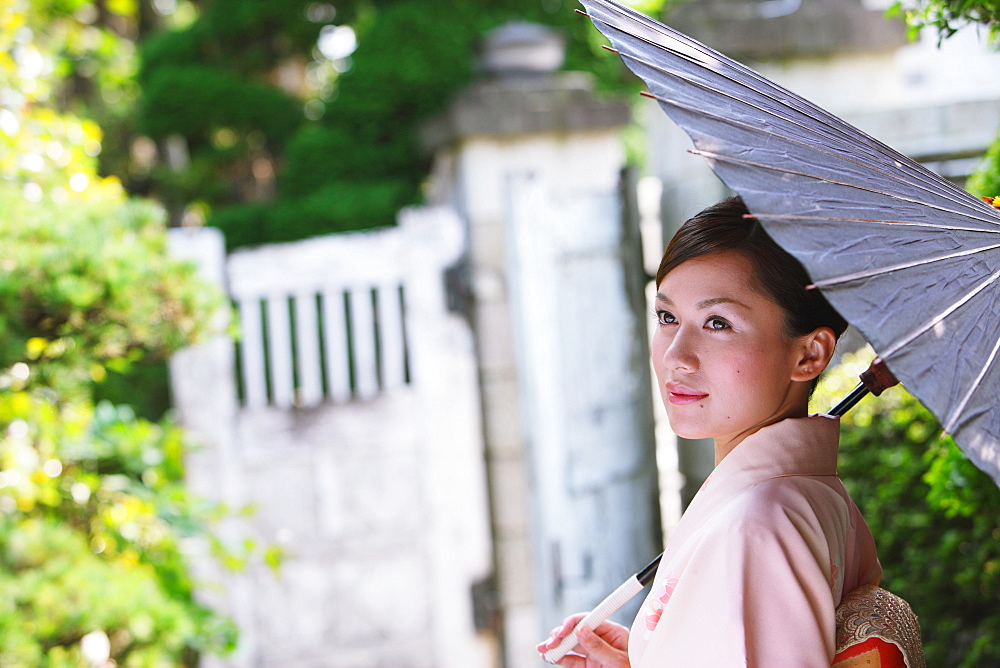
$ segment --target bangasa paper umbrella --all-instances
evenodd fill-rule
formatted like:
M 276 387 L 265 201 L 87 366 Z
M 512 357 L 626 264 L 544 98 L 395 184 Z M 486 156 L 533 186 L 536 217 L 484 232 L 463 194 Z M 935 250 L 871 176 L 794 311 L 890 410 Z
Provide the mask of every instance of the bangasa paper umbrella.
M 704 157 L 719 178 L 742 197 L 751 213 L 781 246 L 798 259 L 831 304 L 867 338 L 879 357 L 855 392 L 830 413 L 841 414 L 870 390 L 877 394 L 897 379 L 932 412 L 970 460 L 1000 483 L 1000 209 L 974 196 L 824 110 L 707 46 L 634 10 L 610 0 L 581 0 L 586 13 L 663 109 L 692 139 L 695 153 Z M 581 624 L 595 627 L 644 587 L 654 575 L 659 557 L 604 600 Z M 576 643 L 575 632 L 543 657 L 552 663 L 566 654 Z

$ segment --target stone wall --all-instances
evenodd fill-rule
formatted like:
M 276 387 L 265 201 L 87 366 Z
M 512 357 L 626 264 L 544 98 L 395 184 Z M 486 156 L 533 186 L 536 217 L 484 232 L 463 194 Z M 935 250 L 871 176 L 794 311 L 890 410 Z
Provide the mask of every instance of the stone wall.
M 494 68 L 460 94 L 443 115 L 425 126 L 424 140 L 436 159 L 430 190 L 435 202 L 453 206 L 466 221 L 469 243 L 461 274 L 476 338 L 492 508 L 498 602 L 497 621 L 503 640 L 504 666 L 515 668 L 540 665 L 534 646 L 566 614 L 591 608 L 661 550 L 643 294 L 644 279 L 637 223 L 629 214 L 622 179 L 625 157 L 620 132 L 630 119 L 627 105 L 599 98 L 586 75 L 554 72 L 548 35 L 537 26 L 504 26 L 487 41 L 500 50 L 515 41 L 529 52 L 507 61 L 510 69 Z M 635 613 L 631 606 L 618 616 L 623 622 Z

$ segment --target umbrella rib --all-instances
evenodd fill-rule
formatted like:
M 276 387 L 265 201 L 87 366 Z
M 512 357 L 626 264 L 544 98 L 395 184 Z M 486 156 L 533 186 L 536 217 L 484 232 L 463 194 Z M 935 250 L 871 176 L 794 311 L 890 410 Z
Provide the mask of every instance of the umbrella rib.
M 823 121 L 833 129 L 841 129 L 844 125 L 855 131 L 858 131 L 841 119 L 831 114 L 817 105 L 764 77 L 760 73 L 681 32 L 653 20 L 641 13 L 611 1 L 603 3 L 627 22 L 634 21 L 666 38 L 682 44 L 703 56 L 722 63 L 735 72 L 761 85 L 755 90 L 778 102 L 797 102 L 805 109 L 827 118 Z M 588 14 L 592 21 L 601 23 L 613 30 L 624 35 L 635 38 L 650 45 L 673 53 L 691 62 L 695 62 L 691 56 L 637 34 L 631 33 L 599 16 Z M 781 100 L 763 91 L 765 87 L 786 97 L 790 100 Z M 722 76 L 745 87 L 749 87 L 730 76 L 717 72 Z M 876 139 L 861 133 L 866 138 L 872 142 L 880 144 Z M 704 62 L 695 63 L 704 66 Z
M 935 194 L 965 207 L 978 201 L 953 184 L 936 176 L 920 164 L 807 100 L 765 78 L 757 72 L 677 31 L 658 23 L 631 9 L 609 1 L 605 6 L 612 10 L 625 22 L 634 21 L 660 35 L 726 67 L 731 73 L 716 68 L 709 70 L 736 85 L 763 96 L 784 108 L 809 116 L 813 124 L 807 125 L 771 110 L 765 110 L 741 98 L 664 68 L 630 53 L 615 50 L 622 58 L 627 58 L 691 85 L 726 97 L 792 124 L 827 140 L 839 143 L 849 150 L 858 150 L 859 144 L 870 151 L 870 155 L 876 155 L 893 162 L 900 169 L 906 167 L 916 180 L 906 181 L 912 186 Z M 631 33 L 599 16 L 589 15 L 592 20 L 628 37 L 632 37 L 709 71 L 706 64 L 691 55 L 641 35 Z M 728 122 L 730 120 L 653 95 L 656 100 Z M 858 163 L 868 168 L 886 174 L 870 165 Z M 984 221 L 999 226 L 999 221 L 988 219 Z M 828 129 L 829 133 L 820 132 L 817 125 Z M 751 82 L 741 80 L 735 76 L 740 75 Z M 891 178 L 899 176 L 885 174 Z
M 896 353 L 904 347 L 942 321 L 1000 278 L 1000 270 L 998 270 L 953 304 L 902 339 L 891 345 L 886 350 L 880 351 L 880 355 L 884 360 Z
M 770 110 L 765 110 L 737 96 L 684 76 L 680 73 L 667 70 L 660 66 L 631 54 L 618 51 L 621 57 L 637 62 L 653 69 L 660 73 L 680 80 L 686 83 L 731 99 L 737 102 L 774 116 L 784 121 L 795 124 L 812 133 L 843 144 L 850 148 L 857 149 L 859 143 L 875 154 L 895 160 L 905 156 L 897 155 L 893 150 L 855 128 L 855 134 L 848 133 L 844 128 L 828 121 L 818 108 L 810 115 L 804 110 L 790 104 L 788 100 L 780 99 L 763 90 L 749 85 L 745 82 L 718 71 L 713 72 L 730 82 L 751 92 L 761 95 L 777 104 L 809 117 L 817 126 L 827 128 L 829 133 L 820 133 L 818 127 L 811 127 Z M 693 62 L 691 58 L 680 52 L 671 52 L 678 57 Z M 704 111 L 687 107 L 700 114 L 711 115 Z M 910 167 L 919 167 L 919 163 L 911 162 Z M 676 101 L 664 99 L 668 104 Z M 662 99 L 654 95 L 657 100 Z
M 994 363 L 1000 351 L 1000 339 L 999 337 L 990 354 L 974 380 L 958 405 L 952 412 L 943 428 L 944 432 L 950 434 L 958 422 L 973 394 L 978 390 L 990 368 Z
M 903 163 L 919 172 L 925 169 L 914 160 L 897 152 L 881 142 L 811 102 L 767 79 L 755 71 L 715 50 L 702 44 L 679 32 L 657 23 L 644 20 L 649 18 L 636 12 L 611 4 L 618 14 L 625 17 L 625 21 L 634 20 L 670 39 L 681 44 L 705 57 L 718 61 L 736 74 L 742 75 L 757 85 L 753 86 L 717 69 L 711 71 L 733 83 L 765 97 L 779 104 L 804 114 L 836 134 L 846 136 L 848 145 L 857 149 L 856 141 L 885 157 Z M 637 39 L 651 46 L 668 52 L 695 65 L 708 69 L 704 63 L 695 59 L 690 55 L 630 32 L 598 16 L 589 16 L 594 21 L 599 22 L 618 33 Z M 631 54 L 618 51 L 619 55 L 644 64 L 658 71 L 711 91 L 727 95 L 718 90 L 667 71 L 657 65 L 643 60 Z M 739 98 L 732 98 L 742 102 Z
M 814 215 L 758 213 L 751 213 L 750 217 L 760 219 L 798 221 L 846 222 L 893 225 L 898 226 L 908 226 L 950 231 L 962 231 L 987 234 L 1000 234 L 1000 230 L 953 226 L 921 222 L 897 220 L 873 219 Z
M 828 178 L 822 178 L 805 172 L 783 168 L 758 162 L 746 160 L 698 149 L 691 149 L 690 152 L 703 157 L 752 167 L 825 181 L 829 183 L 885 196 L 900 201 L 912 201 L 895 193 Z M 923 206 L 959 216 L 963 214 L 942 207 L 938 205 L 925 202 L 920 202 Z
M 897 271 L 938 262 L 967 256 L 998 249 L 1000 244 L 996 244 L 988 246 L 964 250 L 932 258 L 924 258 L 888 267 L 884 267 L 818 281 L 807 287 L 812 288 L 823 288 L 890 273 Z
M 890 179 L 899 178 L 879 167 L 816 145 L 733 118 L 730 118 L 688 105 L 679 101 L 649 93 L 648 95 L 660 102 L 711 118 L 724 123 L 745 128 L 758 133 L 778 138 L 854 164 L 865 169 L 874 171 Z M 966 205 L 982 201 L 970 196 L 962 197 L 966 193 L 957 188 L 933 188 L 943 184 L 937 179 L 925 179 L 924 167 L 911 174 L 916 179 L 903 181 L 913 187 L 945 198 L 959 205 Z M 796 120 L 771 111 L 767 111 L 726 93 L 715 91 L 781 120 L 797 126 L 801 129 L 822 136 L 812 128 Z M 993 219 L 974 216 L 967 212 L 950 211 L 951 213 L 1000 226 L 1000 221 Z M 696 86 L 706 87 L 699 83 L 669 72 L 663 74 L 674 76 Z M 839 137 L 829 137 L 829 139 L 840 143 L 849 149 L 854 147 Z M 813 175 L 805 174 L 814 178 L 820 178 Z

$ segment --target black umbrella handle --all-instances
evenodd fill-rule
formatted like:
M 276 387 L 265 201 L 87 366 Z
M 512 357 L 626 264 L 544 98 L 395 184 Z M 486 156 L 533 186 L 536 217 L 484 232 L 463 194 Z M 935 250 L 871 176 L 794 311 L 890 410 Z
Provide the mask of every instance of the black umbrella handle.
M 859 383 L 850 393 L 833 408 L 827 414 L 838 417 L 842 416 L 863 398 L 870 393 L 869 389 L 863 383 Z
M 888 368 L 883 360 L 877 357 L 871 364 L 867 370 L 860 375 L 861 382 L 856 386 L 852 392 L 827 413 L 833 416 L 842 416 L 865 396 L 870 393 L 878 397 L 885 390 L 899 383 L 898 379 Z

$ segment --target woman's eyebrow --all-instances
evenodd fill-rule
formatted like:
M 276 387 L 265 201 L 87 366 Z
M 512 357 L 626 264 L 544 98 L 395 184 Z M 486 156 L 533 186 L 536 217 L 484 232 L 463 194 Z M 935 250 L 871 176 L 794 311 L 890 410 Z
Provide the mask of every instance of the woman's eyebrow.
M 696 308 L 702 310 L 721 303 L 732 304 L 747 309 L 751 308 L 744 303 L 738 300 L 732 298 L 719 296 L 702 300 L 696 303 Z M 674 302 L 661 292 L 657 292 L 655 296 L 656 301 L 672 306 Z
M 699 309 L 704 309 L 722 303 L 735 305 L 749 310 L 750 307 L 736 299 L 725 297 L 715 297 L 700 301 L 695 305 Z

